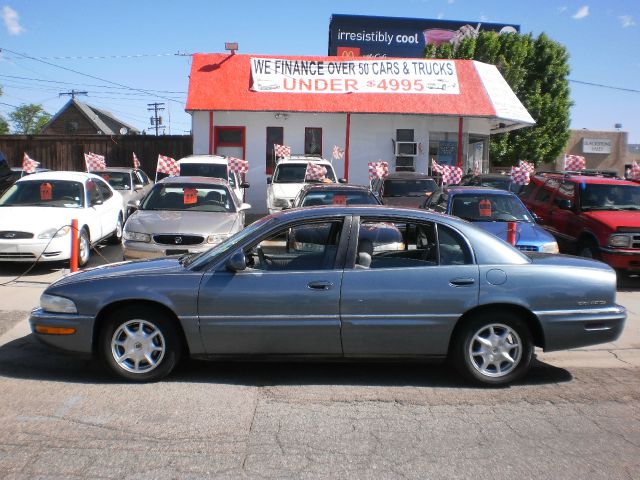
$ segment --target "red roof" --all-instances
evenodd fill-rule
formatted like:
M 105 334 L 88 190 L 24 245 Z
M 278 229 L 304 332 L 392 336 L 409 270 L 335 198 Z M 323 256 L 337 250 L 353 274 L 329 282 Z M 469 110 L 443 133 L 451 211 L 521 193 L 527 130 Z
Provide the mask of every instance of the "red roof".
M 460 94 L 418 94 L 358 93 L 346 94 L 257 92 L 251 90 L 251 58 L 278 58 L 283 59 L 334 62 L 355 60 L 347 57 L 298 57 L 273 55 L 265 56 L 261 55 L 193 54 L 186 111 L 254 111 L 352 113 L 386 113 L 442 115 L 497 118 L 496 111 L 487 92 L 486 87 L 473 61 L 467 60 L 455 60 Z

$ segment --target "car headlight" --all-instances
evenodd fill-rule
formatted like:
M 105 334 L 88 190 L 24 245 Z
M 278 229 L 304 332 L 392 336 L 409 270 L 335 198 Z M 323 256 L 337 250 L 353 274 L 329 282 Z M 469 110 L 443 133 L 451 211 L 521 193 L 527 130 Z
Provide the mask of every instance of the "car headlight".
M 623 248 L 629 248 L 631 245 L 631 236 L 624 234 L 616 234 L 610 236 L 608 242 L 609 246 Z
M 42 294 L 40 298 L 40 305 L 43 310 L 48 312 L 57 313 L 77 313 L 77 309 L 75 303 L 71 300 L 64 297 L 57 296 L 45 294 Z
M 151 235 L 144 233 L 129 231 L 125 230 L 123 235 L 125 240 L 142 242 L 149 243 L 151 240 Z
M 559 253 L 559 247 L 556 241 L 546 243 L 541 246 L 541 250 L 542 252 L 555 254 Z
M 290 205 L 290 200 L 281 198 L 275 198 L 273 201 L 273 206 L 276 207 L 282 207 L 280 208 L 289 207 Z
M 67 225 L 60 228 L 51 228 L 46 230 L 42 232 L 38 235 L 38 239 L 47 239 L 63 237 L 69 233 L 71 229 L 70 226 Z
M 230 234 L 212 234 L 207 237 L 207 243 L 210 244 L 218 244 L 224 241 L 229 238 Z

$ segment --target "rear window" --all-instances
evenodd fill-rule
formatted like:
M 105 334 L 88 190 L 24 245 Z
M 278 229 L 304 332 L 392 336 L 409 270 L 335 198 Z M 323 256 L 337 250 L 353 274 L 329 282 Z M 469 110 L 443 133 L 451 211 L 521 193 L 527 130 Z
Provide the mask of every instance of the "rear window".
M 276 168 L 273 179 L 273 183 L 305 183 L 305 175 L 307 168 L 307 164 L 287 164 L 279 163 Z M 334 173 L 331 167 L 323 165 L 327 169 L 326 178 L 334 183 L 336 181 Z
M 200 176 L 224 179 L 228 181 L 228 174 L 227 165 L 223 164 L 188 163 L 180 163 L 180 176 Z
M 432 179 L 399 179 L 397 180 L 388 180 L 384 181 L 383 194 L 386 197 L 415 197 L 424 196 L 427 192 L 431 193 L 435 191 L 437 187 L 436 182 Z

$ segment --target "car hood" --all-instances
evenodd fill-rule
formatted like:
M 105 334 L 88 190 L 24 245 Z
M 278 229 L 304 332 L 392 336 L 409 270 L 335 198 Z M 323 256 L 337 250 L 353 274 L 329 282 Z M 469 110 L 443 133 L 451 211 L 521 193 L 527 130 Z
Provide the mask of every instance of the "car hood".
M 412 207 L 417 208 L 421 206 L 424 202 L 429 197 L 425 195 L 421 196 L 409 197 L 383 197 L 382 201 L 386 205 L 393 206 Z
M 178 257 L 163 257 L 163 258 L 135 261 L 123 262 L 100 266 L 72 273 L 54 282 L 49 288 L 53 288 L 73 283 L 89 281 L 96 279 L 114 278 L 118 277 L 145 276 L 169 275 L 173 274 L 184 273 L 184 268 L 179 262 Z
M 619 227 L 634 227 L 636 228 L 640 227 L 640 210 L 636 211 L 631 211 L 628 210 L 624 211 L 587 211 L 582 213 L 584 216 L 592 221 L 602 224 L 614 231 Z
M 74 208 L 52 207 L 0 207 L 0 230 L 11 230 L 29 232 L 37 234 L 49 228 L 58 228 L 64 225 L 70 225 L 73 218 L 76 218 L 83 213 L 83 209 Z
M 238 213 L 206 212 L 138 210 L 128 218 L 126 225 L 127 230 L 141 233 L 156 234 L 196 234 L 205 235 L 217 233 L 225 234 L 231 232 L 238 219 Z
M 271 184 L 273 196 L 277 198 L 289 199 L 293 199 L 303 187 L 306 184 L 302 183 L 273 183 Z
M 553 236 L 538 225 L 534 223 L 520 222 L 516 222 L 517 228 L 516 238 L 518 244 L 538 244 L 550 242 L 554 242 L 555 240 Z M 481 222 L 475 221 L 474 224 L 481 228 L 506 241 L 507 239 L 507 234 L 508 222 Z

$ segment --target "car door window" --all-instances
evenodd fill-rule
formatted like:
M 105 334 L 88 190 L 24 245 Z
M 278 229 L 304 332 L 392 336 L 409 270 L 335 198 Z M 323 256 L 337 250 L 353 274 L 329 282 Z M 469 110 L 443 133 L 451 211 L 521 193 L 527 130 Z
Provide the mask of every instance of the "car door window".
M 90 206 L 94 206 L 103 203 L 102 195 L 101 195 L 95 180 L 89 180 L 87 183 L 87 193 Z
M 137 171 L 133 173 L 133 179 L 134 187 L 138 187 L 138 186 L 142 187 L 148 183 L 143 176 L 140 171 Z
M 465 265 L 473 263 L 473 258 L 470 250 L 465 240 L 460 234 L 450 227 L 441 224 L 437 226 L 438 238 L 439 265 Z
M 343 224 L 342 220 L 330 222 L 307 223 L 290 226 L 270 235 L 245 251 L 249 268 L 270 271 L 319 270 L 334 269 Z
M 102 197 L 103 201 L 105 201 L 109 199 L 113 196 L 113 192 L 111 190 L 107 185 L 107 184 L 99 180 L 95 180 L 96 185 Z

